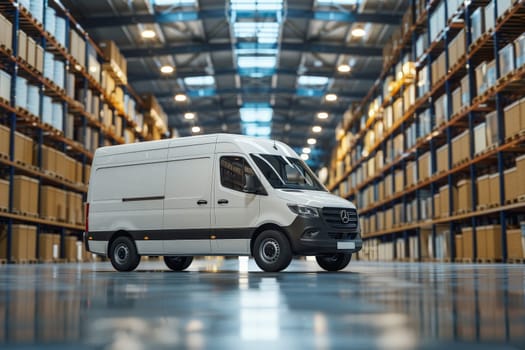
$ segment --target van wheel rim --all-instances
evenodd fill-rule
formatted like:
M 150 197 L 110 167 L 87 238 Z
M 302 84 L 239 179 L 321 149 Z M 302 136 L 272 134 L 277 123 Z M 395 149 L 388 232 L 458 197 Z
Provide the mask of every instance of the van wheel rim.
M 126 245 L 122 244 L 121 244 L 116 247 L 114 255 L 115 261 L 119 264 L 124 264 L 127 262 L 129 255 L 129 249 Z
M 272 239 L 266 239 L 261 245 L 259 251 L 260 255 L 264 262 L 269 263 L 273 263 L 277 261 L 280 255 L 280 248 L 279 244 L 276 240 Z

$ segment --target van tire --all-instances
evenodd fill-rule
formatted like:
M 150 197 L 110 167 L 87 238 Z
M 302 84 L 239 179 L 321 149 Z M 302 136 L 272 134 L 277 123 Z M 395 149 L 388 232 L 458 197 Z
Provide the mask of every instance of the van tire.
M 290 244 L 287 238 L 280 232 L 273 230 L 266 230 L 257 236 L 254 245 L 253 254 L 258 267 L 267 272 L 277 272 L 286 269 L 289 265 L 292 259 L 292 254 Z
M 188 268 L 191 264 L 193 260 L 193 256 L 164 256 L 163 258 L 165 263 L 168 268 L 174 271 L 182 271 Z
M 112 265 L 117 271 L 124 272 L 129 272 L 134 270 L 139 265 L 141 257 L 138 254 L 134 242 L 128 237 L 123 236 L 115 239 L 111 245 L 109 253 L 109 257 Z
M 351 260 L 352 254 L 337 253 L 330 255 L 320 255 L 316 256 L 316 260 L 320 267 L 327 271 L 338 271 L 343 269 L 348 266 Z

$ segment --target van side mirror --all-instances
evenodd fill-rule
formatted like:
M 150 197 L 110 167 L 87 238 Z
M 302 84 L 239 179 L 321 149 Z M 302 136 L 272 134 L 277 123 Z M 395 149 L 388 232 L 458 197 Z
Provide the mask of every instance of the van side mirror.
M 243 189 L 243 192 L 248 193 L 252 193 L 254 194 L 258 192 L 257 180 L 255 176 L 253 175 L 245 174 L 245 185 Z

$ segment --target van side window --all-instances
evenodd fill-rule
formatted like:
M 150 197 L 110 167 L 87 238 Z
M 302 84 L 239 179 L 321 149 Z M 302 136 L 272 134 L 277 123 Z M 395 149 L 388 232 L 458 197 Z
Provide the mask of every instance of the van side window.
M 245 185 L 245 174 L 251 175 L 255 175 L 254 171 L 243 157 L 228 156 L 220 157 L 220 178 L 222 186 L 227 188 L 242 192 Z

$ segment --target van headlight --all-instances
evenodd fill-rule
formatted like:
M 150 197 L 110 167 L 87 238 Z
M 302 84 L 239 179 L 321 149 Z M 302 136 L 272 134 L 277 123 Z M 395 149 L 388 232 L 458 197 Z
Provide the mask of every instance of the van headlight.
M 319 217 L 319 212 L 317 208 L 308 206 L 287 204 L 289 205 L 288 206 L 292 212 L 304 218 L 315 218 Z

